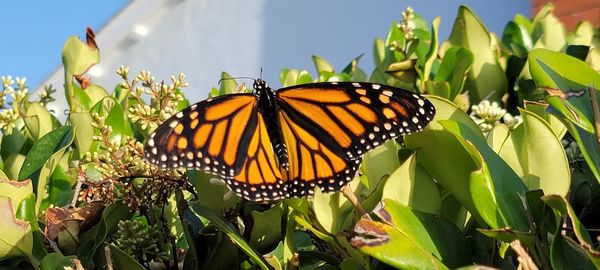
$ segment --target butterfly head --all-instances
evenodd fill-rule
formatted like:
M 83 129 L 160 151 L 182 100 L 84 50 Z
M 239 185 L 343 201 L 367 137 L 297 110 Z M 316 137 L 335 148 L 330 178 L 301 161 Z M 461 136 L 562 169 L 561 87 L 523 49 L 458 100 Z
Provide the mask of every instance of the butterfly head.
M 254 81 L 253 87 L 257 92 L 270 88 L 266 82 L 266 81 L 261 79 L 257 79 L 255 80 Z

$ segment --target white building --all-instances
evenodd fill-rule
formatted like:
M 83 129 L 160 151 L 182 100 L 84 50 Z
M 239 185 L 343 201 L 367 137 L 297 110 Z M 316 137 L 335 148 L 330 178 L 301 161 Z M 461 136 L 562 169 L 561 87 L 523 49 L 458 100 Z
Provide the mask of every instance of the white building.
M 448 0 L 426 1 L 412 0 L 408 1 L 310 0 L 300 1 L 254 0 L 137 0 L 131 2 L 101 29 L 96 29 L 96 40 L 101 52 L 101 62 L 86 74 L 96 83 L 111 91 L 120 80 L 114 71 L 121 65 L 129 66 L 134 74 L 143 69 L 151 70 L 158 80 L 168 80 L 170 76 L 184 71 L 191 86 L 184 91 L 192 103 L 205 98 L 211 87 L 217 85 L 221 72 L 226 71 L 235 76 L 259 77 L 260 67 L 264 70 L 263 77 L 275 88 L 279 86 L 279 73 L 282 68 L 308 69 L 315 75 L 310 55 L 316 54 L 329 60 L 337 69 L 341 69 L 355 57 L 365 52 L 361 65 L 368 74 L 373 68 L 371 50 L 375 37 L 385 37 L 392 22 L 400 20 L 402 12 L 408 5 L 430 22 L 435 16 L 442 16 L 441 38 L 445 39 L 451 29 L 459 4 L 468 4 L 492 31 L 501 32 L 505 24 L 517 13 L 529 15 L 529 1 L 462 1 Z M 43 84 L 64 85 L 62 67 L 56 70 Z M 65 104 L 64 95 L 56 94 L 55 111 L 63 111 Z

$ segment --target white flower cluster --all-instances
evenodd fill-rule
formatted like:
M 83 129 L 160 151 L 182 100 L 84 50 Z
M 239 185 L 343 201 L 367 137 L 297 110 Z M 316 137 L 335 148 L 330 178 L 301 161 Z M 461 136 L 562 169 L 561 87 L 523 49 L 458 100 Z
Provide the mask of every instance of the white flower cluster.
M 17 122 L 20 118 L 19 113 L 20 104 L 29 96 L 28 87 L 25 83 L 27 78 L 23 77 L 17 77 L 13 80 L 12 76 L 1 76 L 2 88 L 0 91 L 0 129 L 2 129 L 3 133 L 7 135 L 12 133 L 13 128 L 17 127 Z
M 488 100 L 483 100 L 478 104 L 471 107 L 472 111 L 470 115 L 473 120 L 479 125 L 482 131 L 487 132 L 491 130 L 495 125 L 500 124 L 500 120 L 502 119 L 504 124 L 505 124 L 512 130 L 516 128 L 522 122 L 522 118 L 519 116 L 513 116 L 504 109 L 500 107 L 497 102 L 491 102 Z

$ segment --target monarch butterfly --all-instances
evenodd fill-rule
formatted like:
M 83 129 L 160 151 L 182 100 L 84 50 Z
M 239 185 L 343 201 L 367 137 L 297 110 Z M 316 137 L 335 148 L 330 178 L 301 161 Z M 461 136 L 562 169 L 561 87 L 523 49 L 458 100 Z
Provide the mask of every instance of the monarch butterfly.
M 292 86 L 273 91 L 263 79 L 256 79 L 253 86 L 255 92 L 224 95 L 207 99 L 191 106 L 174 115 L 152 133 L 147 140 L 145 147 L 146 158 L 152 163 L 164 168 L 192 168 L 217 175 L 226 181 L 230 189 L 247 200 L 256 201 L 272 201 L 285 198 L 312 195 L 316 186 L 325 192 L 338 191 L 354 178 L 363 154 L 384 142 L 404 134 L 409 134 L 422 130 L 435 116 L 435 108 L 427 99 L 411 92 L 386 85 L 362 82 L 330 82 L 314 83 Z

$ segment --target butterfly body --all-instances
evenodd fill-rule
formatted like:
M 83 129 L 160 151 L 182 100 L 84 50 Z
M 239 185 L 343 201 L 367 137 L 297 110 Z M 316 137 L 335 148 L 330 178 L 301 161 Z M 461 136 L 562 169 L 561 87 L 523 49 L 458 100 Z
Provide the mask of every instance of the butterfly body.
M 421 130 L 433 119 L 436 110 L 431 103 L 423 97 L 408 91 L 380 84 L 351 82 L 314 83 L 289 87 L 273 91 L 262 79 L 254 82 L 254 93 L 232 94 L 217 97 L 196 103 L 173 116 L 151 134 L 147 141 L 145 148 L 147 159 L 163 168 L 193 168 L 217 175 L 226 181 L 231 189 L 244 198 L 254 201 L 271 201 L 291 197 L 311 195 L 317 186 L 324 192 L 338 191 L 355 177 L 362 155 L 385 141 Z
M 268 134 L 272 141 L 272 145 L 279 162 L 279 164 L 283 169 L 288 170 L 289 168 L 289 163 L 287 150 L 282 136 L 280 124 L 277 117 L 272 117 L 277 115 L 278 107 L 276 96 L 273 90 L 269 87 L 265 81 L 258 79 L 254 86 L 254 92 L 257 97 L 257 110 L 264 115 L 265 122 Z

